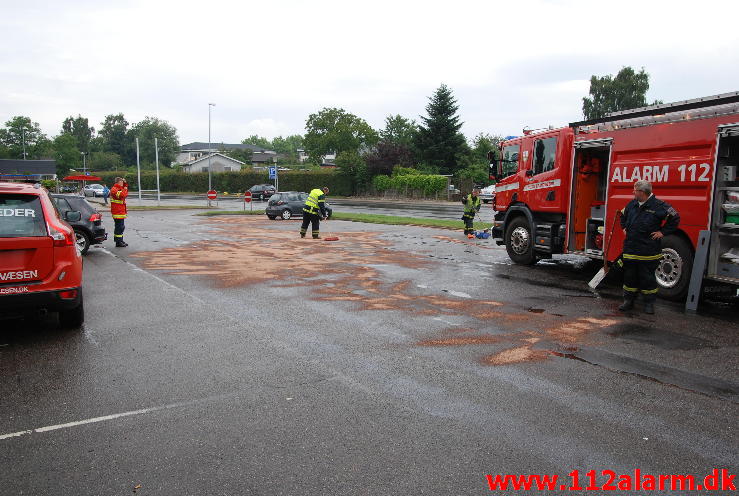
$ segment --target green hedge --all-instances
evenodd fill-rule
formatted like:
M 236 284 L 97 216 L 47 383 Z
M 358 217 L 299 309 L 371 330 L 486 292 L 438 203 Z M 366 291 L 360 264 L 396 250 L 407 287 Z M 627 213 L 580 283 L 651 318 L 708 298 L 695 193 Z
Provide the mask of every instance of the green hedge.
M 308 191 L 328 185 L 331 195 L 349 196 L 353 193 L 350 178 L 341 175 L 333 171 L 283 171 L 279 172 L 279 190 L 284 191 Z M 242 193 L 255 184 L 273 184 L 273 180 L 269 180 L 267 171 L 246 171 L 213 173 L 211 179 L 213 189 L 220 192 Z M 208 173 L 189 173 L 170 171 L 160 171 L 160 187 L 162 192 L 208 192 Z M 111 187 L 116 176 L 126 177 L 131 190 L 137 190 L 137 173 L 125 171 L 108 171 L 95 174 L 102 178 L 104 183 Z M 156 173 L 152 171 L 141 171 L 142 190 L 156 190 Z
M 447 183 L 447 177 L 436 175 L 428 175 L 415 173 L 406 175 L 396 175 L 390 176 L 380 175 L 373 177 L 373 185 L 380 192 L 388 190 L 405 191 L 412 191 L 419 192 L 425 195 L 432 195 L 436 193 L 444 191 Z

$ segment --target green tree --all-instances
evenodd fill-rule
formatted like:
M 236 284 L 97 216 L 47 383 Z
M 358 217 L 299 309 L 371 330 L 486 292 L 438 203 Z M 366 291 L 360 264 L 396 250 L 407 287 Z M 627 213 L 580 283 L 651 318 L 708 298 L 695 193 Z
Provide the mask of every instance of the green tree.
M 82 164 L 82 160 L 80 151 L 77 147 L 77 141 L 75 137 L 68 133 L 62 133 L 53 140 L 54 159 L 57 165 L 57 175 L 60 177 L 66 176 L 71 168 L 81 168 Z
M 374 145 L 380 139 L 374 129 L 362 119 L 339 108 L 324 108 L 317 113 L 309 116 L 306 123 L 306 133 L 303 144 L 313 163 L 320 163 L 322 156 L 336 152 L 337 156 L 343 152 L 351 152 L 358 153 L 361 148 Z
M 352 191 L 356 192 L 361 188 L 366 187 L 369 182 L 369 177 L 366 164 L 364 160 L 357 151 L 351 150 L 346 150 L 339 153 L 336 158 L 336 165 L 339 173 L 349 178 L 352 185 Z
M 405 118 L 398 114 L 388 116 L 385 121 L 385 128 L 381 130 L 379 134 L 381 141 L 397 145 L 401 145 L 410 148 L 412 147 L 418 131 L 418 126 L 415 121 Z
M 471 150 L 472 156 L 472 162 L 476 164 L 483 164 L 487 167 L 489 165 L 488 152 L 492 151 L 498 154 L 498 146 L 503 140 L 503 136 L 494 136 L 487 133 L 480 133 L 473 138 Z
M 153 117 L 146 116 L 144 120 L 133 125 L 127 134 L 129 145 L 133 151 L 133 159 L 130 163 L 135 163 L 135 138 L 139 138 L 139 144 L 140 160 L 143 168 L 154 168 L 155 164 L 155 138 L 158 138 L 158 148 L 159 162 L 160 166 L 171 167 L 180 148 L 176 129 L 166 121 Z
M 112 152 L 104 152 L 98 151 L 96 152 L 92 152 L 88 161 L 88 167 L 93 170 L 97 171 L 112 170 L 119 170 L 123 169 L 123 161 L 120 155 Z
M 298 155 L 297 150 L 303 148 L 303 135 L 290 135 L 284 138 L 281 136 L 276 137 L 272 140 L 271 149 L 283 156 L 285 161 L 289 163 L 298 163 Z
M 247 144 L 256 146 L 267 150 L 271 150 L 272 142 L 266 138 L 257 135 L 253 135 L 243 140 L 242 139 L 242 144 Z
M 77 147 L 81 152 L 90 153 L 90 142 L 95 133 L 95 129 L 89 126 L 88 119 L 78 115 L 78 118 L 69 117 L 64 120 L 62 126 L 62 132 L 70 134 L 77 140 Z
M 26 159 L 39 159 L 45 157 L 49 157 L 50 151 L 49 140 L 41 130 L 38 123 L 32 121 L 29 117 L 21 116 L 16 116 L 5 123 L 6 128 L 0 129 L 0 144 L 6 148 L 6 153 L 9 158 L 24 159 L 24 142 L 25 144 Z
M 218 150 L 220 154 L 221 153 L 225 155 L 240 161 L 248 165 L 251 165 L 253 152 L 249 149 L 225 149 L 225 147 Z
M 101 125 L 99 135 L 102 140 L 102 151 L 115 153 L 124 158 L 130 151 L 131 145 L 128 140 L 128 128 L 129 124 L 124 117 L 122 113 L 106 115 L 104 122 Z
M 604 117 L 607 113 L 647 106 L 646 93 L 649 88 L 649 74 L 642 68 L 640 72 L 635 72 L 633 68 L 627 66 L 622 68 L 615 77 L 609 75 L 602 77 L 592 76 L 590 82 L 589 97 L 583 97 L 583 114 L 586 120 Z M 658 100 L 654 104 L 663 103 Z
M 460 169 L 464 168 L 464 157 L 469 156 L 469 148 L 464 137 L 460 132 L 462 124 L 457 114 L 458 106 L 450 90 L 446 85 L 442 84 L 429 99 L 430 101 L 426 108 L 428 116 L 421 116 L 422 123 L 419 127 L 415 142 L 419 157 L 429 168 L 437 168 L 443 174 L 451 174 Z

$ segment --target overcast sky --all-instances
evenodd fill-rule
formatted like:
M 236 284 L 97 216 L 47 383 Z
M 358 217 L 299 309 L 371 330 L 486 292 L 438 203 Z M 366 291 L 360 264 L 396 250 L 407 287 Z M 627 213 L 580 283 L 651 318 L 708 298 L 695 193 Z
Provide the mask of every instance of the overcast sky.
M 445 82 L 457 98 L 464 134 L 470 139 L 478 133 L 520 134 L 522 127 L 561 126 L 581 118 L 582 97 L 588 94 L 590 75 L 616 74 L 623 65 L 646 69 L 652 78 L 648 99 L 669 102 L 739 90 L 739 1 L 567 1 L 380 0 L 358 2 L 350 0 L 193 1 L 1 0 L 0 34 L 0 125 L 19 114 L 32 118 L 50 138 L 58 134 L 66 116 L 86 116 L 97 130 L 107 114 L 122 113 L 131 124 L 151 115 L 176 126 L 181 144 L 208 140 L 208 102 L 216 103 L 211 115 L 212 142 L 236 143 L 253 134 L 269 137 L 303 133 L 307 116 L 325 107 L 341 107 L 380 129 L 389 114 L 399 114 L 418 121 L 433 91 Z

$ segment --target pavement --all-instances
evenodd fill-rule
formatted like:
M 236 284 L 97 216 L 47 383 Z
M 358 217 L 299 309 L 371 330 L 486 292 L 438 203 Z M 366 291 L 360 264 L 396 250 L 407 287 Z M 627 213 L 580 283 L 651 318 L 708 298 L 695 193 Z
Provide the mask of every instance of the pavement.
M 194 217 L 192 210 L 130 211 L 125 237 L 130 248 L 93 247 L 85 258 L 86 322 L 82 330 L 59 332 L 53 315 L 3 323 L 0 340 L 0 494 L 287 494 L 490 494 L 486 474 L 559 474 L 597 470 L 599 484 L 607 483 L 607 473 L 694 474 L 701 477 L 717 467 L 737 471 L 739 400 L 739 329 L 734 308 L 718 305 L 686 317 L 680 305 L 659 302 L 656 316 L 618 312 L 619 289 L 612 283 L 593 293 L 586 284 L 596 269 L 578 257 L 561 257 L 529 267 L 513 265 L 502 248 L 487 240 L 468 240 L 451 230 L 327 221 L 321 232 L 338 236 L 339 242 L 298 239 L 299 221 L 270 221 L 261 216 Z M 112 219 L 104 217 L 106 228 L 112 232 Z

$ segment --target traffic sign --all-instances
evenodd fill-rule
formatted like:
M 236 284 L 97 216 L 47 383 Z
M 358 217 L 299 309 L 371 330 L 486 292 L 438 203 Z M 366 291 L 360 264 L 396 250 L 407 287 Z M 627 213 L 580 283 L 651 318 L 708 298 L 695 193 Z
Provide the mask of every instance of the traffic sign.
M 269 172 L 269 179 L 275 179 L 277 174 L 277 167 L 273 166 L 272 166 L 268 168 Z
M 244 194 L 244 200 L 247 204 L 248 203 L 252 201 L 252 194 L 250 191 L 246 191 Z
M 217 192 L 214 190 L 209 190 L 207 194 L 207 198 L 210 200 L 215 200 L 217 197 Z

